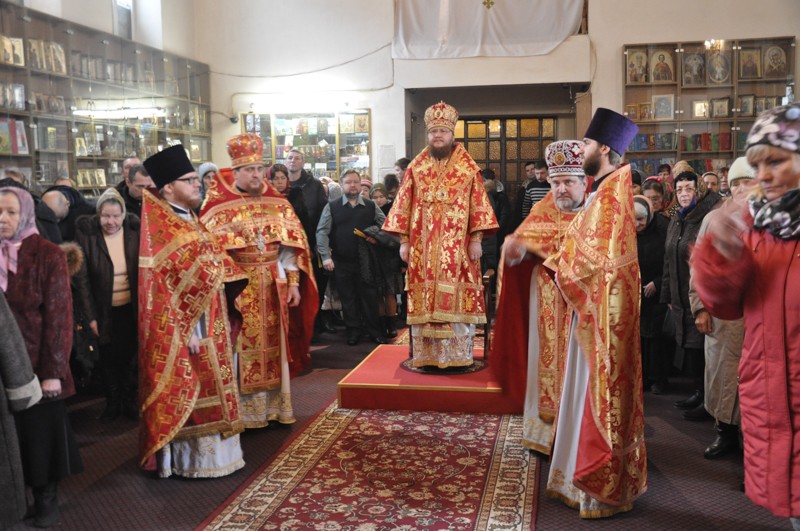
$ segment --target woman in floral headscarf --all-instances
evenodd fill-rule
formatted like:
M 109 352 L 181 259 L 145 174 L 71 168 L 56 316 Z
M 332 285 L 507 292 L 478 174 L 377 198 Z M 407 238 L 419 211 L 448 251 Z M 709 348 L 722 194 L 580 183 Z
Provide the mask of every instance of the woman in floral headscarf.
M 75 392 L 69 361 L 72 342 L 72 312 L 64 309 L 73 307 L 66 256 L 60 248 L 41 237 L 36 227 L 33 199 L 27 191 L 14 187 L 0 188 L 0 285 L 23 336 L 33 369 L 41 383 L 43 398 L 39 404 L 16 415 L 25 483 L 33 488 L 35 508 L 34 526 L 47 527 L 57 522 L 59 514 L 56 492 L 58 481 L 83 469 L 67 415 L 65 400 Z
M 726 202 L 709 225 L 707 234 L 696 247 L 693 257 L 693 278 L 698 294 L 710 314 L 723 319 L 744 318 L 745 334 L 739 370 L 739 393 L 744 443 L 745 493 L 752 501 L 780 516 L 791 517 L 794 529 L 800 529 L 800 297 L 796 294 L 800 283 L 800 102 L 772 109 L 759 116 L 747 139 L 747 161 L 756 168 L 759 190 L 749 198 L 749 208 L 743 210 L 733 201 Z

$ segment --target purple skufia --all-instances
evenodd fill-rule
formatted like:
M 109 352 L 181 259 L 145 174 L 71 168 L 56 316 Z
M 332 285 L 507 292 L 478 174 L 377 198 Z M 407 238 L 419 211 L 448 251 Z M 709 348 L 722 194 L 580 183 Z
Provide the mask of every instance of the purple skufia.
M 588 127 L 584 137 L 608 146 L 618 154 L 623 155 L 634 138 L 639 129 L 637 125 L 623 115 L 609 109 L 600 107 L 596 111 Z

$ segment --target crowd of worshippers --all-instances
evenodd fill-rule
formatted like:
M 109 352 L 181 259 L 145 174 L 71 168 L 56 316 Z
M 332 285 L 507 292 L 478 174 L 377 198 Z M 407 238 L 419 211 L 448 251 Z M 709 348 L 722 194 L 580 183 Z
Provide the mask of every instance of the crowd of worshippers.
M 502 387 L 524 410 L 523 446 L 551 457 L 547 492 L 579 510 L 583 518 L 598 518 L 629 510 L 647 484 L 642 414 L 642 393 L 669 394 L 671 379 L 683 372 L 693 383 L 692 395 L 673 402 L 687 421 L 714 421 L 715 435 L 702 454 L 712 460 L 733 452 L 744 451 L 744 480 L 741 485 L 747 497 L 777 515 L 790 518 L 794 529 L 800 529 L 797 480 L 800 462 L 797 445 L 800 381 L 798 299 L 791 290 L 800 276 L 800 105 L 793 103 L 760 114 L 748 136 L 744 155 L 727 167 L 698 174 L 686 160 L 659 167 L 657 175 L 646 176 L 619 161 L 639 127 L 613 111 L 598 109 L 582 141 L 558 141 L 546 147 L 547 169 L 552 193 L 534 204 L 521 226 L 506 236 L 499 265 L 502 274 L 492 354 Z
M 623 163 L 623 156 L 638 127 L 617 112 L 599 108 L 582 140 L 559 140 L 545 147 L 545 160 L 524 163 L 526 179 L 512 200 L 492 168 L 481 169 L 453 136 L 458 111 L 441 101 L 425 111 L 428 145 L 414 159 L 402 158 L 380 184 L 348 168 L 335 180 L 312 176 L 300 150 L 288 151 L 284 164 L 263 165 L 263 141 L 255 134 L 238 135 L 227 142 L 230 168 L 205 162 L 196 172 L 182 146 L 172 146 L 145 160 L 126 158 L 121 182 L 90 202 L 67 181 L 34 195 L 20 172 L 9 169 L 0 183 L 0 315 L 3 320 L 3 363 L 14 363 L 14 378 L 2 384 L 14 391 L 15 435 L 3 442 L 20 454 L 20 469 L 9 471 L 33 490 L 35 525 L 45 528 L 58 522 L 57 482 L 83 470 L 64 401 L 77 392 L 101 390 L 106 399 L 99 422 L 128 418 L 140 423 L 139 466 L 159 476 L 219 477 L 244 466 L 238 433 L 274 422 L 294 423 L 290 379 L 310 369 L 310 343 L 341 332 L 349 346 L 366 339 L 381 345 L 409 325 L 414 366 L 444 369 L 472 367 L 475 326 L 487 322 L 480 274 L 497 271 L 495 339 L 492 357 L 505 392 L 518 401 L 526 419 L 521 445 L 551 457 L 548 492 L 592 519 L 630 510 L 647 485 L 642 393 L 669 394 L 671 377 L 690 375 L 694 393 L 673 403 L 687 421 L 714 420 L 715 435 L 703 454 L 708 460 L 745 449 L 745 491 L 752 500 L 785 517 L 799 514 L 797 486 L 789 481 L 800 464 L 796 440 L 800 366 L 797 298 L 789 295 L 789 285 L 797 285 L 800 184 L 800 106 L 779 107 L 760 116 L 748 138 L 747 153 L 727 167 L 699 175 L 685 160 L 661 167 L 649 177 Z M 26 508 L 18 490 L 8 497 L 10 522 Z

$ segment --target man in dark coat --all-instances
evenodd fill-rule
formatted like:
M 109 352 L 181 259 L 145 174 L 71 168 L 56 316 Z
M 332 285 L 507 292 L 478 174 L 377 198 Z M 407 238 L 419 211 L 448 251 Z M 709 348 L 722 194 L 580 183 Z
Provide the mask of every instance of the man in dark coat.
M 140 218 L 141 217 L 143 189 L 155 186 L 145 167 L 141 164 L 137 164 L 129 168 L 128 175 L 123 181 L 124 185 L 116 188 L 124 200 L 127 212 L 135 215 Z
M 58 224 L 63 241 L 74 241 L 75 225 L 77 218 L 83 215 L 93 215 L 95 211 L 94 207 L 87 201 L 79 191 L 71 187 L 58 185 L 49 188 L 42 194 L 42 200 L 53 212 L 58 220 Z
M 340 180 L 344 194 L 340 200 L 330 201 L 323 211 L 316 235 L 319 253 L 323 261 L 323 267 L 334 275 L 342 305 L 342 309 L 347 330 L 347 345 L 356 345 L 361 338 L 362 325 L 375 343 L 382 344 L 387 342 L 379 320 L 377 287 L 368 285 L 363 278 L 358 253 L 358 236 L 354 233 L 355 229 L 362 231 L 373 225 L 381 227 L 385 219 L 383 212 L 370 200 L 363 197 L 360 193 L 360 176 L 356 170 L 351 169 L 345 171 Z
M 321 266 L 319 255 L 317 254 L 316 233 L 321 215 L 328 202 L 322 183 L 303 168 L 304 164 L 304 156 L 302 152 L 294 148 L 287 154 L 286 163 L 289 173 L 290 184 L 292 189 L 301 188 L 307 214 L 307 218 L 303 222 L 303 227 L 307 237 L 310 250 L 313 254 L 312 259 L 312 265 L 320 299 L 320 308 L 327 285 L 327 278 Z M 315 336 L 324 329 L 322 316 L 324 312 L 319 312 L 315 322 Z

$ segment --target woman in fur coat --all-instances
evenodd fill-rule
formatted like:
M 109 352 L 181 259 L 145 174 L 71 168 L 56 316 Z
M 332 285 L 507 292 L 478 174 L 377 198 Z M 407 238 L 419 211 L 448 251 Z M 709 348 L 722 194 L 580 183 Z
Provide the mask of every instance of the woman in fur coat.
M 25 481 L 33 490 L 35 506 L 34 526 L 49 527 L 58 521 L 57 483 L 63 478 L 82 471 L 82 465 L 67 413 L 65 399 L 74 394 L 75 390 L 69 364 L 73 333 L 72 312 L 64 309 L 73 307 L 66 259 L 63 251 L 40 236 L 36 227 L 33 201 L 30 194 L 18 188 L 0 187 L 0 287 L 4 292 L 16 322 L 22 334 L 31 365 L 41 385 L 43 399 L 39 404 L 15 414 L 16 418 Z

